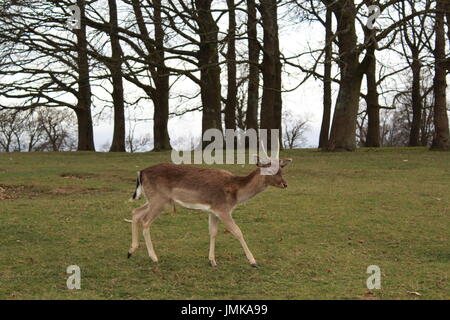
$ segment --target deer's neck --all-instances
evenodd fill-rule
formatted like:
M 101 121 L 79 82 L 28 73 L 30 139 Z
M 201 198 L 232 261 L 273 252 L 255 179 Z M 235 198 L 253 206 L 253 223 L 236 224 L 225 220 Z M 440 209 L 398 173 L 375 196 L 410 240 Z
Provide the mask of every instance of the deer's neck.
M 265 184 L 264 177 L 260 173 L 260 169 L 258 168 L 245 177 L 239 177 L 239 183 L 240 185 L 237 194 L 237 198 L 239 204 L 253 197 L 259 193 L 266 189 L 267 185 Z

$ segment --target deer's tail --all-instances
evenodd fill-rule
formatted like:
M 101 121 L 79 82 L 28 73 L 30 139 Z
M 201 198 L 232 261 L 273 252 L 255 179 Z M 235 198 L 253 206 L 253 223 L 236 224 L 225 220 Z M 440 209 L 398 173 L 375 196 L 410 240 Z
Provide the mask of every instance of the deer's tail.
M 142 192 L 142 188 L 141 179 L 142 175 L 141 171 L 138 171 L 137 174 L 136 183 L 136 187 L 134 192 L 131 198 L 130 197 L 130 201 L 134 201 L 135 200 L 140 199 Z

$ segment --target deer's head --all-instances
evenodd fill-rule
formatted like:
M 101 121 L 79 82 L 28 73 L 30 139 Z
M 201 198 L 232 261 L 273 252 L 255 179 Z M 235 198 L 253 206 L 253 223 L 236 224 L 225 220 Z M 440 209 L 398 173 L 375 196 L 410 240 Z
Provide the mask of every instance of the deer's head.
M 266 185 L 272 186 L 280 188 L 287 188 L 288 184 L 282 175 L 282 169 L 290 163 L 293 159 L 287 158 L 283 159 L 261 160 L 258 156 L 256 165 L 261 168 L 260 173 Z

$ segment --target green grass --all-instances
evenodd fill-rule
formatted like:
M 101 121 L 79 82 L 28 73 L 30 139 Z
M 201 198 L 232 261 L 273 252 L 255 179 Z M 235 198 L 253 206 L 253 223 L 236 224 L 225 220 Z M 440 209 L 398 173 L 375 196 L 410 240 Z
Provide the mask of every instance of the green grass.
M 131 226 L 122 219 L 130 217 L 131 210 L 143 202 L 127 202 L 133 191 L 136 170 L 155 164 L 170 161 L 170 153 L 120 154 L 92 153 L 0 153 L 0 275 L 0 299 L 331 299 L 450 299 L 450 153 L 430 152 L 422 148 L 406 149 L 362 149 L 354 153 L 323 153 L 312 150 L 283 152 L 282 156 L 292 157 L 294 161 L 283 174 L 290 185 L 286 190 L 271 188 L 236 209 L 233 214 L 261 268 L 255 269 L 250 267 L 238 242 L 220 225 L 216 251 L 219 267 L 213 268 L 208 265 L 208 242 L 207 213 L 179 208 L 175 215 L 168 210 L 160 216 L 151 227 L 152 238 L 160 261 L 157 265 L 149 259 L 141 236 L 141 247 L 131 259 L 126 259 L 131 240 Z M 66 285 L 66 267 L 73 264 L 81 267 L 81 290 L 67 290 Z M 368 265 L 377 265 L 382 269 L 381 290 L 368 290 L 366 285 Z M 252 165 L 219 165 L 237 174 L 245 174 L 254 169 Z

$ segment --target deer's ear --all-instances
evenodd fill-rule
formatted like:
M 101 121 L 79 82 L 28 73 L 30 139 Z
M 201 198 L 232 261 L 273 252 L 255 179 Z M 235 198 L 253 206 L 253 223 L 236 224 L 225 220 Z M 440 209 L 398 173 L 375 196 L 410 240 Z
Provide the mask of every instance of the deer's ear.
M 292 162 L 292 159 L 291 158 L 288 158 L 284 159 L 280 159 L 279 162 L 280 167 L 283 168 L 288 165 L 288 164 Z
M 255 155 L 256 164 L 257 166 L 263 168 L 268 167 L 272 166 L 271 165 L 270 161 L 266 161 L 262 160 L 259 156 Z

